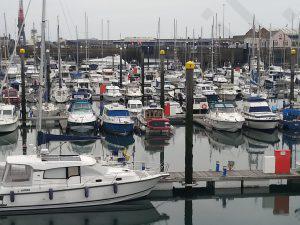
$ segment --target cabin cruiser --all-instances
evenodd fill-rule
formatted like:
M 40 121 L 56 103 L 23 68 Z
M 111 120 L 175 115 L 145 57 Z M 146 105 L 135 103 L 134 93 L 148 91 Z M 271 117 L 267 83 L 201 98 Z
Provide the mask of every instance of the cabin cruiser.
M 6 104 L 0 104 L 0 133 L 7 133 L 12 132 L 18 128 L 18 116 L 16 112 L 16 108 L 14 105 Z
M 222 75 L 215 75 L 213 79 L 213 83 L 217 85 L 218 86 L 222 86 L 220 85 L 227 84 L 228 83 L 227 79 Z
M 140 100 L 142 98 L 142 94 L 140 88 L 137 86 L 128 85 L 126 88 L 125 95 L 125 97 L 127 100 L 134 99 Z
M 138 164 L 123 166 L 111 166 L 107 163 L 88 156 L 76 156 L 50 155 L 46 153 L 47 150 L 41 149 L 42 156 L 32 155 L 26 155 L 8 156 L 3 164 L 4 168 L 0 188 L 0 197 L 1 201 L 0 208 L 1 213 L 24 213 L 34 209 L 35 214 L 39 210 L 50 210 L 92 206 L 103 205 L 140 198 L 148 195 L 157 184 L 161 178 L 168 176 L 168 174 L 153 171 L 145 168 Z
M 69 113 L 67 121 L 67 126 L 68 130 L 84 133 L 95 130 L 96 126 L 97 118 L 92 108 L 92 106 L 89 101 L 85 100 L 74 100 L 71 104 L 69 108 Z
M 245 125 L 249 127 L 255 129 L 266 130 L 275 129 L 278 125 L 280 117 L 277 114 L 272 112 L 268 103 L 265 98 L 255 97 L 250 97 L 245 104 L 243 110 L 243 115 L 245 119 Z
M 82 89 L 78 89 L 73 92 L 72 91 L 71 98 L 72 100 L 76 100 L 77 99 L 82 100 L 86 100 L 91 102 L 92 100 L 92 95 L 90 90 L 85 88 L 80 88 Z
M 108 85 L 110 86 L 106 86 L 106 90 L 103 94 L 103 99 L 106 101 L 111 102 L 115 102 L 119 101 L 122 97 L 122 94 L 120 92 L 120 88 L 118 86 Z
M 193 108 L 193 114 L 206 114 L 208 112 L 209 108 L 209 103 L 207 101 L 207 97 L 203 95 L 198 93 L 199 94 L 195 93 L 193 97 L 194 101 Z M 185 111 L 186 109 L 186 103 L 184 103 L 183 108 Z
M 245 121 L 241 113 L 239 113 L 232 103 L 220 102 L 212 105 L 211 106 L 209 113 L 207 114 L 206 115 L 204 119 L 206 124 L 210 127 L 216 130 L 219 130 L 231 132 L 235 132 L 242 129 L 242 127 Z
M 9 87 L 2 90 L 2 98 L 4 103 L 8 104 L 12 104 L 18 107 L 20 103 L 20 98 L 19 94 L 17 90 L 11 87 Z
M 139 100 L 129 100 L 127 103 L 127 108 L 131 117 L 135 117 L 141 113 L 142 109 L 143 106 L 141 101 Z
M 147 134 L 157 133 L 170 135 L 172 133 L 173 129 L 174 128 L 170 125 L 170 121 L 169 119 L 164 117 L 164 109 L 163 109 L 155 104 L 151 104 L 150 106 L 144 107 L 143 108 L 141 114 L 137 116 L 137 124 L 141 132 L 145 132 Z
M 201 94 L 207 97 L 207 101 L 210 102 L 214 102 L 218 101 L 218 96 L 215 89 L 213 85 L 209 83 L 200 83 L 196 85 L 195 92 L 197 94 Z
M 181 103 L 179 103 L 175 101 L 169 101 L 165 102 L 165 114 L 169 116 L 174 116 L 178 115 L 183 114 L 183 109 L 180 104 Z
M 101 121 L 101 125 L 104 130 L 109 133 L 111 133 L 123 135 L 127 135 L 132 133 L 134 128 L 134 122 L 131 118 L 128 110 L 124 106 L 117 103 L 112 103 L 114 104 L 105 105 L 102 114 L 101 118 L 100 116 Z
M 218 92 L 219 99 L 222 99 L 224 101 L 234 101 L 236 98 L 238 94 L 236 90 L 233 85 L 224 85 L 226 84 L 222 85 L 218 91 Z

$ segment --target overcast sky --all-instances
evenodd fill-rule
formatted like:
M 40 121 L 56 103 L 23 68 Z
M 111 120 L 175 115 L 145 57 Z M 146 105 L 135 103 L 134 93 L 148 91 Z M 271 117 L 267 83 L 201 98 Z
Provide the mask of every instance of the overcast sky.
M 223 4 L 225 4 L 225 36 L 228 36 L 229 26 L 230 25 L 231 34 L 244 34 L 251 27 L 253 13 L 261 25 L 269 27 L 271 22 L 273 27 L 278 28 L 287 26 L 291 27 L 291 18 L 294 14 L 294 27 L 298 27 L 300 12 L 300 0 L 204 0 L 106 0 L 47 0 L 47 18 L 49 22 L 50 32 L 50 39 L 56 39 L 56 32 L 57 16 L 60 16 L 61 30 L 61 35 L 65 38 L 72 39 L 76 38 L 75 26 L 78 26 L 79 38 L 84 38 L 84 14 L 87 13 L 89 24 L 89 38 L 101 38 L 101 19 L 104 19 L 104 37 L 107 38 L 107 20 L 110 20 L 110 39 L 116 39 L 120 37 L 120 33 L 124 37 L 132 36 L 155 37 L 157 30 L 157 23 L 160 16 L 161 20 L 161 38 L 169 38 L 173 37 L 173 19 L 176 18 L 178 22 L 178 37 L 185 37 L 185 27 L 188 26 L 188 35 L 192 38 L 192 30 L 195 29 L 195 36 L 198 37 L 202 26 L 205 38 L 211 36 L 211 26 L 214 14 L 218 12 L 218 22 L 222 23 L 222 15 Z M 0 33 L 3 34 L 5 30 L 3 15 L 5 12 L 7 19 L 8 32 L 14 36 L 16 32 L 16 26 L 18 7 L 18 0 L 0 0 L 0 11 L 1 15 L 0 20 Z M 40 34 L 41 8 L 42 0 L 31 0 L 31 4 L 26 19 L 26 36 L 30 36 L 29 32 L 34 22 Z M 30 0 L 24 0 L 24 11 L 26 9 Z

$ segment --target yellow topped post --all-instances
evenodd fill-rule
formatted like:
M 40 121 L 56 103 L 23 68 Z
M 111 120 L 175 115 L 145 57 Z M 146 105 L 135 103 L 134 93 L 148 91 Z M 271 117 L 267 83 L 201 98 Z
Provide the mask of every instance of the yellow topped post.
M 23 54 L 22 55 L 26 53 L 24 52 L 26 52 L 24 48 L 21 48 L 19 52 L 21 53 L 19 54 Z
M 297 54 L 297 50 L 293 48 L 292 50 L 291 48 L 291 55 L 293 56 Z
M 165 55 L 166 54 L 165 50 L 160 50 L 160 55 Z
M 187 64 L 185 66 L 186 70 L 194 70 L 195 68 L 195 63 L 193 61 L 189 61 L 185 63 Z

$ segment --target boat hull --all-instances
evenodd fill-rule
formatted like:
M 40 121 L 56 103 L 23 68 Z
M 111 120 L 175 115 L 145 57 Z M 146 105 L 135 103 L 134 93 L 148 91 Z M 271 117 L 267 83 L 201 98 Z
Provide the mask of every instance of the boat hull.
M 133 133 L 134 128 L 134 124 L 133 123 L 123 124 L 117 124 L 105 122 L 103 122 L 103 128 L 106 132 L 116 134 L 127 135 Z
M 105 95 L 104 93 L 103 98 L 104 100 L 108 102 L 118 102 L 121 98 L 121 96 L 115 96 Z
M 53 197 L 51 201 L 49 191 L 29 193 L 16 193 L 14 197 L 14 202 L 10 202 L 10 194 L 3 195 L 3 205 L 0 205 L 1 214 L 5 214 L 5 212 L 14 212 L 32 210 L 55 209 L 85 207 L 110 204 L 131 200 L 143 197 L 148 195 L 159 181 L 161 176 L 153 176 L 153 178 L 146 179 L 134 182 L 126 183 L 110 184 L 106 185 L 86 187 L 80 184 L 80 187 L 71 189 L 57 190 L 53 189 Z
M 14 123 L 6 124 L 0 124 L 0 133 L 7 133 L 15 131 L 18 127 L 18 122 L 17 119 Z
M 218 130 L 230 132 L 236 132 L 242 129 L 242 127 L 244 123 L 244 121 L 237 121 L 233 122 L 225 121 L 211 121 L 212 127 L 213 129 Z
M 245 127 L 246 126 L 250 128 L 262 130 L 272 130 L 277 128 L 279 121 L 275 120 L 254 120 L 246 119 L 245 123 Z

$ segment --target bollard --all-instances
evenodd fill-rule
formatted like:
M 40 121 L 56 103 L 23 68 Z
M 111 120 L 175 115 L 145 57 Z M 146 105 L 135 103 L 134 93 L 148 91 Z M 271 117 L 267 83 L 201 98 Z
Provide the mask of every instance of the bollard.
M 146 166 L 145 167 L 145 163 L 142 163 L 142 170 L 145 170 Z
M 220 172 L 220 162 L 218 161 L 216 161 L 216 172 Z
M 227 175 L 227 167 L 225 166 L 223 166 L 223 172 L 222 176 L 226 177 Z

